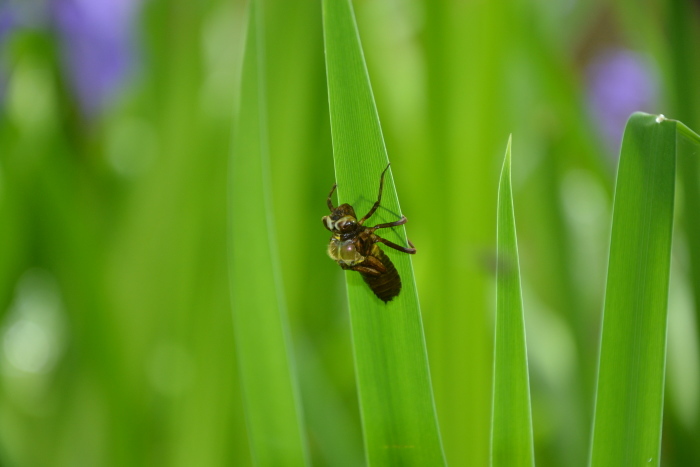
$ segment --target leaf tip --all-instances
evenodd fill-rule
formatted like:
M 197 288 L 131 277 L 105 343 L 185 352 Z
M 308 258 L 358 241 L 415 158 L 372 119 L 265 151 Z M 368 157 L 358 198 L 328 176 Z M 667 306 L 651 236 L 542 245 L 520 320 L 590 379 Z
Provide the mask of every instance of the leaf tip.
M 511 152 L 512 134 L 509 137 L 505 153 L 505 155 L 501 171 L 500 183 L 503 183 L 503 180 L 510 179 L 511 156 Z
M 509 136 L 506 149 L 505 156 L 504 165 L 507 164 L 509 168 L 511 164 L 511 156 L 512 136 L 512 132 Z

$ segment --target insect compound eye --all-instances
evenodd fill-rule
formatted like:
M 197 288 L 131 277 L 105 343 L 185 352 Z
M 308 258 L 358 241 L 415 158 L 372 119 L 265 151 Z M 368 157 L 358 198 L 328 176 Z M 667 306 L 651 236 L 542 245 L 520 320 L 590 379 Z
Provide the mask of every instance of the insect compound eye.
M 352 219 L 345 219 L 347 220 L 342 220 L 337 224 L 339 229 L 343 231 L 353 230 L 354 229 L 356 225 L 356 221 Z
M 326 228 L 327 229 L 332 231 L 333 229 L 333 223 L 332 219 L 328 216 L 323 216 L 322 221 L 324 225 Z

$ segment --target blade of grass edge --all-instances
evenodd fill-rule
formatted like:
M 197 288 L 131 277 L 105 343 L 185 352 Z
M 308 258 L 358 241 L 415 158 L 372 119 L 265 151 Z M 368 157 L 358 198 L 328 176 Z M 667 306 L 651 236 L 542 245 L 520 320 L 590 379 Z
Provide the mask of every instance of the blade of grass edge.
M 602 332 L 590 466 L 627 465 L 659 465 L 665 370 L 667 312 L 675 183 L 676 147 L 676 122 L 652 115 L 636 113 L 629 118 L 623 137 L 615 191 L 610 249 Z
M 495 329 L 493 394 L 491 440 L 491 466 L 534 466 L 534 451 L 530 394 L 523 306 L 511 180 L 511 137 L 508 142 L 499 184 L 497 230 L 497 304 Z
M 303 430 L 288 325 L 277 255 L 273 237 L 274 228 L 272 214 L 266 124 L 262 6 L 260 0 L 251 0 L 249 8 L 248 32 L 242 72 L 240 111 L 234 127 L 233 144 L 230 162 L 229 195 L 229 263 L 233 322 L 239 377 L 244 399 L 244 407 L 254 464 L 262 466 L 295 466 L 308 465 L 308 456 Z
M 386 304 L 379 300 L 364 283 L 358 273 L 350 271 L 346 273 L 348 297 L 357 382 L 366 454 L 368 465 L 445 465 L 444 456 L 436 416 L 419 304 L 410 256 L 385 247 L 384 251 L 390 257 L 402 279 L 403 288 L 398 297 Z M 352 204 L 360 216 L 369 210 L 377 194 L 380 173 L 387 165 L 388 159 L 350 0 L 323 0 L 323 24 L 333 148 L 339 202 Z M 401 213 L 392 175 L 390 170 L 385 179 L 382 206 L 371 219 L 373 224 L 393 221 L 399 218 Z M 407 245 L 405 227 L 383 231 L 383 236 L 401 245 Z

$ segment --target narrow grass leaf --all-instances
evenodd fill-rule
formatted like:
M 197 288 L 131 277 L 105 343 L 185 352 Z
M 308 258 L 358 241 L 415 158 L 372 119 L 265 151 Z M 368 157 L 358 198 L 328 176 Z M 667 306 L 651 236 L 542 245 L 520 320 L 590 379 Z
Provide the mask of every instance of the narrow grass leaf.
M 667 311 L 674 202 L 677 134 L 686 132 L 687 128 L 678 122 L 648 114 L 636 113 L 629 118 L 623 138 L 616 185 L 601 345 L 596 403 L 591 454 L 591 466 L 628 465 L 659 465 L 665 367 Z
M 511 180 L 511 140 L 509 139 L 499 184 L 497 228 L 497 300 L 494 357 L 493 405 L 491 435 L 491 465 L 508 467 L 513 466 L 534 466 L 534 452 L 531 409 L 523 307 L 518 253 Z
M 444 465 L 444 457 L 436 417 L 417 291 L 409 255 L 384 247 L 384 251 L 395 265 L 402 279 L 402 289 L 398 297 L 385 304 L 374 295 L 356 271 L 346 273 L 357 381 L 367 461 L 371 465 Z M 323 0 L 323 22 L 332 136 L 339 203 L 351 203 L 359 217 L 368 211 L 377 197 L 380 173 L 389 163 L 350 0 Z M 392 175 L 390 170 L 386 176 L 381 208 L 371 217 L 368 226 L 400 219 L 401 213 Z M 382 236 L 401 245 L 407 245 L 405 227 L 382 230 Z
M 250 5 L 248 34 L 242 73 L 240 111 L 236 123 L 230 169 L 230 234 L 229 261 L 234 328 L 240 376 L 252 453 L 255 464 L 262 466 L 298 466 L 306 464 L 306 448 L 301 426 L 287 320 L 276 252 L 274 247 L 272 213 L 266 134 L 266 125 L 262 15 L 260 1 L 253 0 Z

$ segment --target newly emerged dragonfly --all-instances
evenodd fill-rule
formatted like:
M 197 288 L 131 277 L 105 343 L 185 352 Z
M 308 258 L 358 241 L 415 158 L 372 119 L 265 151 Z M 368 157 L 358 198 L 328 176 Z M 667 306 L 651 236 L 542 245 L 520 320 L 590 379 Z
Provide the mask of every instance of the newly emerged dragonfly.
M 364 227 L 364 222 L 372 216 L 380 205 L 383 190 L 384 176 L 389 166 L 381 173 L 378 199 L 367 214 L 358 221 L 353 207 L 348 204 L 343 204 L 335 208 L 332 203 L 332 195 L 338 185 L 334 185 L 326 200 L 331 214 L 322 218 L 324 227 L 333 233 L 328 246 L 328 255 L 340 265 L 342 269 L 358 271 L 377 297 L 387 303 L 398 295 L 401 289 L 401 279 L 395 267 L 389 258 L 379 247 L 378 243 L 382 243 L 396 250 L 406 253 L 415 254 L 416 250 L 410 242 L 411 248 L 403 247 L 381 237 L 374 232 L 378 229 L 387 228 L 405 224 L 408 220 L 403 216 L 395 222 L 376 225 L 372 227 Z

